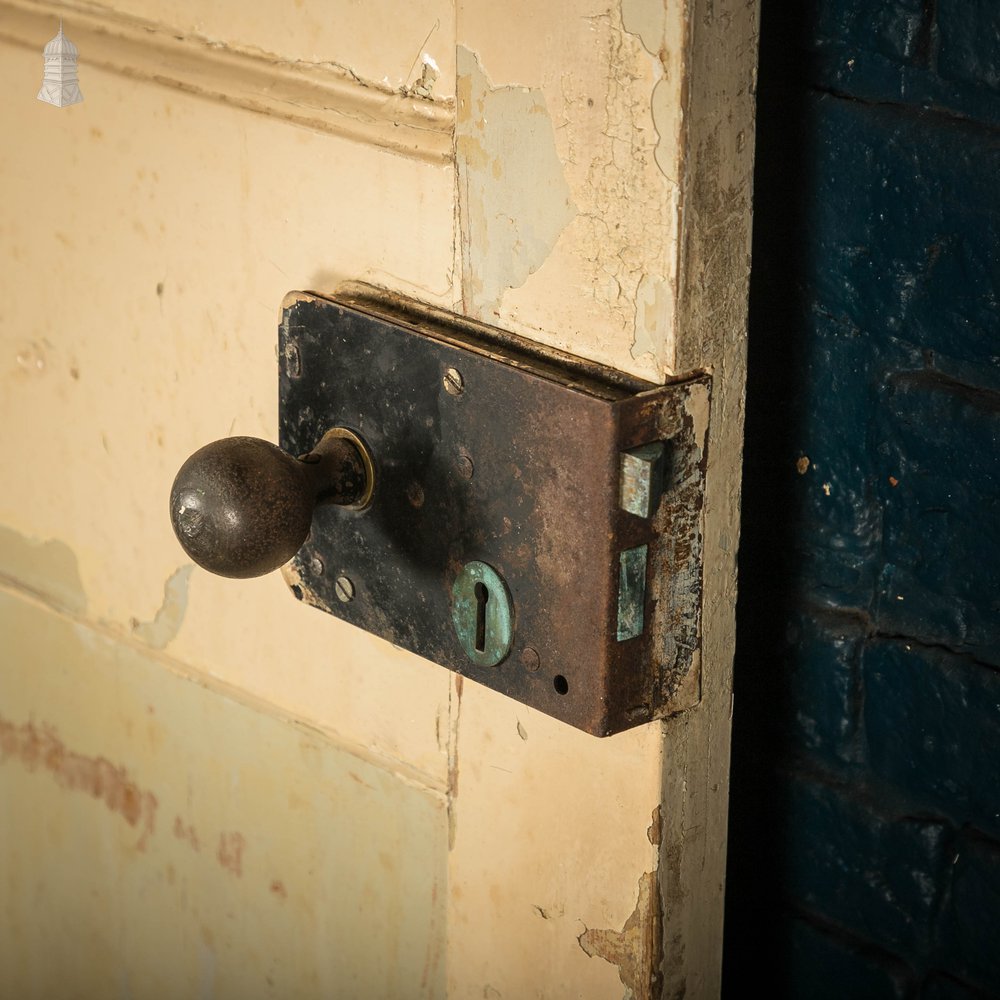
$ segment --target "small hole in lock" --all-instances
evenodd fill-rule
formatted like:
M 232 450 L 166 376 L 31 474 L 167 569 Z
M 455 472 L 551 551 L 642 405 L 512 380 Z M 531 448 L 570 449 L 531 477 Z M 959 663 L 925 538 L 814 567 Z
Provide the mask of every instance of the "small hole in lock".
M 290 589 L 297 600 L 302 600 L 304 595 L 302 589 L 297 585 L 292 585 Z
M 568 693 L 569 686 L 567 678 L 562 675 L 556 675 L 553 682 L 555 691 L 560 695 L 564 695 Z
M 481 653 L 485 651 L 486 641 L 486 606 L 489 599 L 489 590 L 481 581 L 475 584 L 474 591 L 477 602 L 476 632 L 475 647 L 476 651 Z

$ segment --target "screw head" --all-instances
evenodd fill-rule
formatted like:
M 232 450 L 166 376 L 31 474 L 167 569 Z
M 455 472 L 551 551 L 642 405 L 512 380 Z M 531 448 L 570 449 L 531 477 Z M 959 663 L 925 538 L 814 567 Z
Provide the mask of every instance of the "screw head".
M 472 479 L 474 472 L 474 464 L 468 455 L 463 454 L 459 456 L 457 467 L 460 475 L 466 479 Z
M 314 555 L 310 560 L 309 567 L 313 575 L 318 576 L 322 576 L 324 572 L 325 568 L 323 561 L 318 555 Z
M 528 646 L 523 649 L 520 655 L 520 661 L 523 668 L 531 672 L 538 671 L 540 664 L 540 658 L 538 652 L 532 647 Z
M 335 590 L 337 598 L 344 603 L 348 603 L 353 600 L 355 593 L 354 583 L 346 576 L 343 575 L 337 578 L 335 585 Z
M 461 373 L 455 368 L 449 367 L 446 371 L 443 378 L 443 383 L 444 387 L 448 393 L 454 396 L 460 396 L 464 391 L 464 379 Z

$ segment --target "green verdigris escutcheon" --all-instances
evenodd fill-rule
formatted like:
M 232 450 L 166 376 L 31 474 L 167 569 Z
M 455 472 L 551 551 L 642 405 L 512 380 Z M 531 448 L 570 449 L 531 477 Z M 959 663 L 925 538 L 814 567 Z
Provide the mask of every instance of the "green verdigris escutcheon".
M 452 615 L 457 636 L 468 658 L 478 666 L 490 667 L 500 664 L 510 652 L 513 636 L 513 608 L 509 592 L 503 579 L 491 566 L 479 561 L 470 561 L 463 567 L 452 588 Z

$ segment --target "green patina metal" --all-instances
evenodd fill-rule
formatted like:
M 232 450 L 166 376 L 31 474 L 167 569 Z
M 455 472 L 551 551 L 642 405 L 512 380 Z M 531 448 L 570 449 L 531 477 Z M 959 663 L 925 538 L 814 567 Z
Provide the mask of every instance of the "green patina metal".
M 646 573 L 648 546 L 644 545 L 620 552 L 620 569 L 617 632 L 617 638 L 619 642 L 635 638 L 642 634 L 644 627 L 644 611 L 646 584 Z
M 513 607 L 508 589 L 503 579 L 491 566 L 479 561 L 471 561 L 463 567 L 452 588 L 452 616 L 457 636 L 466 654 L 472 662 L 479 666 L 496 666 L 506 658 L 510 651 L 513 638 Z
M 661 442 L 655 442 L 624 452 L 621 456 L 621 492 L 620 503 L 623 510 L 644 518 L 653 517 L 663 491 L 665 456 L 665 445 Z

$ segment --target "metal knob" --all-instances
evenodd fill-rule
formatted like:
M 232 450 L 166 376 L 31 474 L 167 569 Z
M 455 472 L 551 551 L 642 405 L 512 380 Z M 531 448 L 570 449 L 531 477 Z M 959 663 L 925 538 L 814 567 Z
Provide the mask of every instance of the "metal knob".
M 299 458 L 266 441 L 250 437 L 232 437 L 216 441 L 198 450 L 180 467 L 170 493 L 170 514 L 175 534 L 188 555 L 200 566 L 218 575 L 234 578 L 258 577 L 277 568 L 292 558 L 308 537 L 315 505 L 330 503 L 360 509 L 370 501 L 374 486 L 374 469 L 371 457 L 363 441 L 346 428 L 335 428 L 325 435 L 312 452 Z

